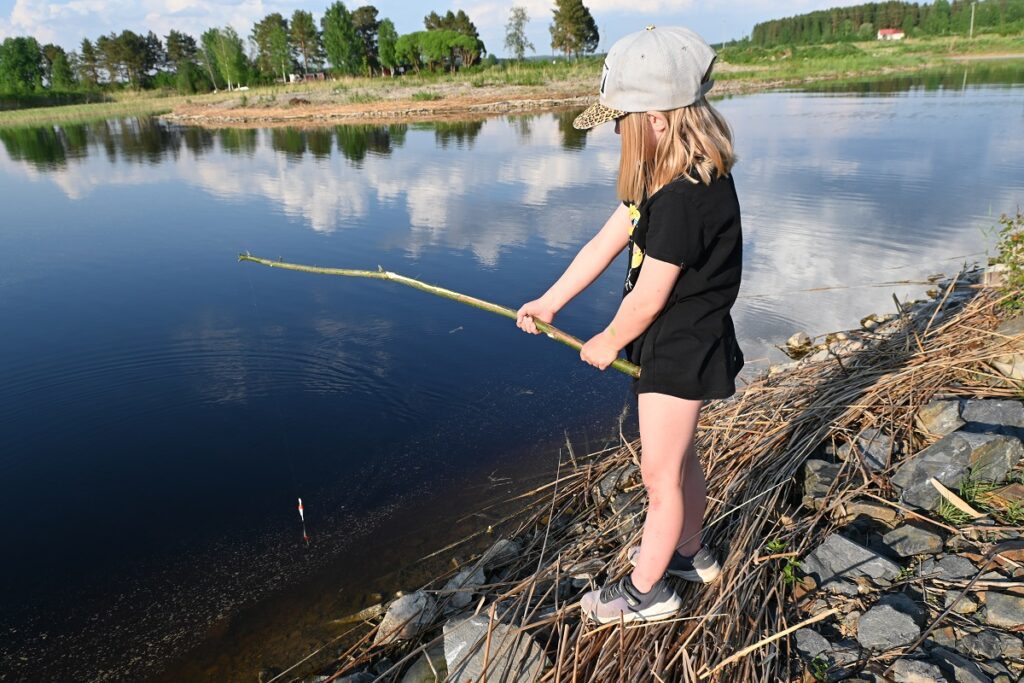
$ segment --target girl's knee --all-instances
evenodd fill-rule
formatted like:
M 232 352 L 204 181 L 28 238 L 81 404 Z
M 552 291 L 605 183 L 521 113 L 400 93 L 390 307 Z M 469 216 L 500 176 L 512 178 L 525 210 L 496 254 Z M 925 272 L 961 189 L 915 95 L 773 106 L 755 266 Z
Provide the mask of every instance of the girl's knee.
M 682 482 L 681 472 L 673 468 L 645 466 L 641 464 L 641 477 L 652 503 L 656 496 L 660 498 L 666 494 L 680 491 Z

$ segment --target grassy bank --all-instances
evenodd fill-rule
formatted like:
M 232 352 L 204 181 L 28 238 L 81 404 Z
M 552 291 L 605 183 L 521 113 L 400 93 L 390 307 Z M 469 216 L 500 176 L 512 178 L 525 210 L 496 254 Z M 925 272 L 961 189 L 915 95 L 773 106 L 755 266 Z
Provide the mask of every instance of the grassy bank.
M 117 117 L 175 113 L 184 121 L 207 124 L 315 120 L 333 118 L 425 117 L 505 111 L 539 110 L 592 98 L 602 62 L 600 56 L 573 61 L 559 60 L 476 66 L 454 74 L 423 72 L 395 78 L 348 78 L 317 83 L 256 87 L 244 92 L 224 92 L 186 97 L 164 93 L 111 93 L 109 102 L 53 107 L 42 107 L 0 112 L 0 126 L 48 125 Z M 894 73 L 906 73 L 946 65 L 963 59 L 999 56 L 1024 60 L 1020 37 L 985 36 L 969 40 L 962 37 L 771 48 L 723 47 L 716 74 L 720 85 L 716 92 L 727 95 L 807 82 Z

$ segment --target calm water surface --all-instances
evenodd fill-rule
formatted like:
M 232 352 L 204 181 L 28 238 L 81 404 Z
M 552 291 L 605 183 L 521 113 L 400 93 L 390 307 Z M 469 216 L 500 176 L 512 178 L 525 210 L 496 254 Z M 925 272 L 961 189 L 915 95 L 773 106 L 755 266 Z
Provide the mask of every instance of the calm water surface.
M 613 209 L 618 140 L 609 127 L 586 135 L 571 130 L 573 112 L 435 125 L 207 131 L 143 119 L 49 129 L 0 130 L 0 526 L 6 559 L 0 566 L 0 669 L 17 678 L 137 678 L 154 673 L 168 657 L 199 642 L 212 624 L 341 558 L 358 565 L 364 540 L 409 506 L 475 489 L 504 476 L 520 483 L 553 465 L 563 433 L 589 444 L 614 433 L 630 392 L 626 379 L 592 370 L 559 345 L 517 333 L 511 322 L 390 284 L 287 273 L 235 262 L 238 251 L 287 260 L 355 268 L 382 267 L 512 306 L 539 294 Z M 985 258 L 996 218 L 1024 202 L 1024 80 L 1018 65 L 976 84 L 969 69 L 936 80 L 848 86 L 831 92 L 758 94 L 718 103 L 736 130 L 739 161 L 735 174 L 745 218 L 745 281 L 734 316 L 752 372 L 782 357 L 772 346 L 801 328 L 813 335 L 850 327 L 866 313 L 892 310 L 892 296 L 919 297 L 923 286 L 869 284 L 919 278 Z M 621 261 L 558 317 L 560 327 L 585 337 L 601 328 L 614 312 L 626 265 Z M 294 503 L 303 497 L 312 544 L 306 548 Z M 431 546 L 429 514 L 419 522 L 425 549 Z M 252 679 L 254 668 L 209 675 Z

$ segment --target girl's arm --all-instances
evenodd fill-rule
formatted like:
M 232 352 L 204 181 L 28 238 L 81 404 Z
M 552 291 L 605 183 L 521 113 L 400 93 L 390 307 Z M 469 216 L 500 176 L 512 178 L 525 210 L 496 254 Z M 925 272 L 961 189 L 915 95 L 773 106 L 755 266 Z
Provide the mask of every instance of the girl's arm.
M 664 307 L 681 271 L 681 266 L 647 257 L 644 261 L 636 286 L 623 300 L 613 320 L 606 329 L 589 340 L 581 350 L 581 359 L 603 371 L 613 362 L 623 347 L 641 335 L 652 323 Z
M 548 290 L 543 296 L 522 306 L 517 313 L 517 327 L 534 335 L 540 332 L 533 323 L 534 318 L 550 323 L 558 311 L 593 282 L 628 244 L 631 223 L 626 205 L 620 205 L 612 214 L 598 233 L 582 248 L 563 274 Z

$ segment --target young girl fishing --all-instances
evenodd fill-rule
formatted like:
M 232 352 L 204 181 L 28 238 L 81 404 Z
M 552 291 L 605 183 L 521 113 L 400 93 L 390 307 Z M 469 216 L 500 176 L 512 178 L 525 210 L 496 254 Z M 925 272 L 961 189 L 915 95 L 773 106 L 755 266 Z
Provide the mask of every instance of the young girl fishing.
M 653 621 L 674 617 L 683 605 L 665 575 L 702 583 L 713 581 L 721 571 L 717 559 L 701 539 L 707 485 L 694 443 L 702 402 L 732 396 L 743 361 L 730 313 L 740 285 L 742 255 L 740 210 L 731 173 L 734 157 L 729 125 L 706 101 L 715 53 L 703 39 L 688 29 L 651 27 L 621 39 L 609 50 L 602 76 L 599 101 L 577 117 L 574 126 L 584 130 L 613 120 L 622 142 L 617 194 L 623 202 L 544 295 L 518 309 L 517 326 L 536 335 L 535 319 L 550 323 L 561 308 L 593 282 L 627 246 L 629 263 L 622 302 L 610 324 L 583 345 L 581 359 L 604 371 L 622 351 L 642 369 L 636 385 L 642 454 L 641 471 L 649 502 L 640 545 L 627 551 L 633 572 L 601 589 L 585 594 L 580 604 L 585 614 L 599 623 L 618 621 Z

